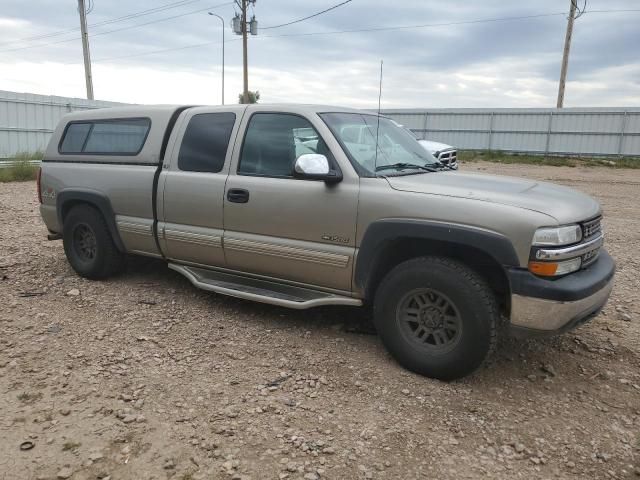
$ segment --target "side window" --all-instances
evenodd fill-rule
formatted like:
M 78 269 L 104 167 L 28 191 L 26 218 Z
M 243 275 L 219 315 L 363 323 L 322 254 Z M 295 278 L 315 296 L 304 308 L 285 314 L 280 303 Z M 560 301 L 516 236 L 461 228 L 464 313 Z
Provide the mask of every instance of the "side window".
M 91 124 L 87 123 L 76 123 L 68 126 L 60 147 L 60 153 L 81 153 L 89 132 L 91 128 Z
M 223 113 L 208 113 L 195 115 L 189 120 L 180 148 L 178 158 L 178 168 L 183 171 L 208 172 L 213 173 L 221 171 L 224 164 L 230 138 L 236 118 L 234 113 L 225 112 Z
M 247 128 L 242 149 L 238 170 L 238 174 L 280 177 L 291 177 L 295 160 L 302 154 L 313 153 L 319 153 L 331 158 L 328 147 L 308 120 L 298 115 L 279 113 L 257 113 L 252 116 Z
M 58 151 L 64 154 L 77 154 L 81 153 L 99 155 L 138 155 L 144 144 L 151 125 L 150 120 L 145 118 L 141 119 L 131 119 L 97 120 L 68 124 Z

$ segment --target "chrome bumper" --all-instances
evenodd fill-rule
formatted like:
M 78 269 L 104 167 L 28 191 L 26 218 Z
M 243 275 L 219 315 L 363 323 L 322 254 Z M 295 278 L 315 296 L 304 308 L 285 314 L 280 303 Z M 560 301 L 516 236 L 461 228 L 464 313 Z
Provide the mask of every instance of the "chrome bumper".
M 588 297 L 574 301 L 556 301 L 524 296 L 515 294 L 511 296 L 511 325 L 515 327 L 552 333 L 560 333 L 574 328 L 590 319 L 604 307 L 613 287 L 613 278 L 605 287 Z
M 584 269 L 555 280 L 540 278 L 523 269 L 510 269 L 508 273 L 511 291 L 510 328 L 512 335 L 522 337 L 557 334 L 570 330 L 590 320 L 604 307 L 612 290 L 616 264 L 603 248 L 593 263 Z

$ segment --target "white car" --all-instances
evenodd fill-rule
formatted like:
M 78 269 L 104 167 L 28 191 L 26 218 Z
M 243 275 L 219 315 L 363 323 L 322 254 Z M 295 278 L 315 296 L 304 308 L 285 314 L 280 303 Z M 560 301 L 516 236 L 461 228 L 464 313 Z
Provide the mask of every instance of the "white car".
M 457 154 L 457 150 L 453 147 L 449 145 L 438 142 L 426 140 L 419 140 L 418 141 L 422 146 L 442 163 L 453 169 L 458 170 Z

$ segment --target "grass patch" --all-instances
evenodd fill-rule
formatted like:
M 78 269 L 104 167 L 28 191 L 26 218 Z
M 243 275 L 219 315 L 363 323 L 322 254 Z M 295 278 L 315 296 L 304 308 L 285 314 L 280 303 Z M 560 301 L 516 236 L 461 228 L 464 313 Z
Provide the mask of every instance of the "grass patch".
M 11 166 L 4 168 L 0 168 L 0 182 L 26 181 L 35 180 L 39 166 L 29 163 L 34 160 L 41 160 L 43 157 L 43 153 L 39 151 L 31 153 L 25 152 L 19 153 L 13 158 L 8 159 L 9 162 L 14 162 Z
M 63 444 L 62 449 L 64 451 L 68 451 L 78 449 L 76 448 L 80 447 L 81 443 L 77 442 L 69 441 Z
M 42 394 L 40 392 L 32 393 L 26 392 L 22 392 L 24 393 L 20 393 L 17 397 L 21 402 L 28 403 L 32 403 L 42 398 Z
M 584 166 L 603 166 L 611 168 L 625 168 L 640 169 L 640 158 L 623 157 L 601 158 L 566 157 L 534 155 L 518 154 L 514 154 L 497 151 L 458 151 L 458 159 L 463 162 L 470 162 L 485 161 L 494 163 L 511 164 L 523 164 L 553 166 L 565 166 L 569 167 Z

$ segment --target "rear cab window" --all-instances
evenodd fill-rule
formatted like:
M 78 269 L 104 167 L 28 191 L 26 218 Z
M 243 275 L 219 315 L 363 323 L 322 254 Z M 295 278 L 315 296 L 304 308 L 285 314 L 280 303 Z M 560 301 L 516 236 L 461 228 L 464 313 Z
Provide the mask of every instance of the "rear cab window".
M 178 169 L 184 171 L 215 173 L 220 172 L 224 165 L 231 135 L 236 119 L 236 114 L 229 112 L 222 112 L 218 113 L 208 113 L 196 114 L 190 119 L 185 131 L 180 147 L 178 158 Z
M 123 119 L 90 120 L 68 123 L 58 148 L 60 154 L 122 155 L 137 155 L 143 148 L 151 126 L 151 120 L 147 118 L 127 118 Z

